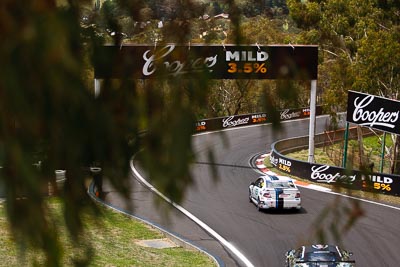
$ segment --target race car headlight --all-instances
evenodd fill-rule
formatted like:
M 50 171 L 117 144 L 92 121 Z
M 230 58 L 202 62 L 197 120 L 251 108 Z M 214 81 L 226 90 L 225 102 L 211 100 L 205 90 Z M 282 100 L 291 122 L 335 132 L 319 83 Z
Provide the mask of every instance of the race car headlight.
M 351 263 L 346 263 L 342 262 L 344 263 L 340 263 L 336 266 L 339 267 L 351 267 L 355 266 Z

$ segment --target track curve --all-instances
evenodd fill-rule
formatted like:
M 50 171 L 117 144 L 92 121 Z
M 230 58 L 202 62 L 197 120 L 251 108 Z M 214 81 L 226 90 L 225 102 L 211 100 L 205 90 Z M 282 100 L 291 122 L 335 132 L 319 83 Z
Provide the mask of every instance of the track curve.
M 400 255 L 397 251 L 397 244 L 400 239 L 398 227 L 400 220 L 400 210 L 395 207 L 381 206 L 332 194 L 301 188 L 303 209 L 299 212 L 258 212 L 254 205 L 248 202 L 248 186 L 258 175 L 252 165 L 252 161 L 256 156 L 269 150 L 272 143 L 276 140 L 308 134 L 308 119 L 282 123 L 282 131 L 274 132 L 271 125 L 243 128 L 217 133 L 202 134 L 193 137 L 193 146 L 197 156 L 196 162 L 193 166 L 194 186 L 187 189 L 186 198 L 180 205 L 196 216 L 231 243 L 249 259 L 254 266 L 284 266 L 284 252 L 303 243 L 316 242 L 314 223 L 318 222 L 328 229 L 333 226 L 343 226 L 345 208 L 357 203 L 366 214 L 342 236 L 342 243 L 345 248 L 353 252 L 357 266 L 398 266 Z M 140 206 L 149 202 L 135 199 L 136 213 L 146 214 L 150 220 L 156 220 L 166 228 L 178 233 L 195 242 L 200 242 L 199 237 L 193 238 L 190 233 L 202 232 L 188 222 L 181 224 L 182 217 L 172 213 L 170 222 L 154 218 L 154 214 Z M 227 266 L 245 266 L 242 262 L 220 247 L 208 244 L 213 241 L 210 238 L 209 243 L 201 243 L 210 250 L 216 250 L 211 252 L 221 256 Z M 319 217 L 325 209 L 333 210 L 338 206 L 339 215 L 329 216 L 324 222 Z M 318 117 L 317 122 L 316 133 L 323 132 L 328 117 Z M 215 152 L 215 162 L 211 163 L 207 157 L 207 152 L 210 147 Z M 213 163 L 218 171 L 217 181 L 213 181 L 210 168 Z M 327 242 L 333 242 L 333 236 L 327 235 Z M 110 197 L 113 204 L 118 205 L 118 201 Z
M 397 226 L 400 221 L 400 211 L 395 208 L 383 207 L 372 203 L 362 202 L 337 195 L 305 189 L 301 189 L 304 209 L 299 213 L 281 212 L 258 212 L 252 204 L 248 202 L 247 193 L 247 186 L 257 175 L 247 162 L 258 152 L 269 150 L 271 143 L 278 139 L 307 135 L 308 131 L 308 120 L 300 120 L 294 122 L 282 123 L 282 132 L 274 133 L 269 124 L 263 127 L 247 128 L 225 132 L 226 139 L 231 143 L 229 147 L 222 147 L 215 135 L 209 136 L 196 136 L 195 141 L 195 147 L 200 163 L 195 166 L 196 188 L 188 192 L 189 197 L 182 205 L 204 220 L 223 236 L 227 237 L 234 244 L 250 259 L 255 266 L 283 266 L 285 251 L 304 242 L 316 242 L 314 224 L 325 209 L 333 210 L 339 206 L 341 215 L 327 217 L 324 221 L 320 221 L 329 235 L 329 227 L 345 225 L 343 208 L 351 206 L 356 201 L 366 213 L 341 239 L 344 247 L 354 252 L 354 258 L 359 266 L 398 266 L 400 256 L 397 252 L 397 243 L 400 239 L 400 235 Z M 219 174 L 219 181 L 216 185 L 211 182 L 204 162 L 206 157 L 202 152 L 206 146 L 214 147 Z M 326 117 L 319 117 L 317 125 L 317 133 L 324 130 Z M 329 243 L 334 241 L 332 234 L 325 237 Z

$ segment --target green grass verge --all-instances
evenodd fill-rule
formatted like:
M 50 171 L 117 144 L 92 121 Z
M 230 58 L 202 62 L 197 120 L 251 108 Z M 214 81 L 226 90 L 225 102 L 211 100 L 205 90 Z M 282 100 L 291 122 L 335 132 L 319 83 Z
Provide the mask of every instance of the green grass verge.
M 93 248 L 94 255 L 90 266 L 144 266 L 148 267 L 157 266 L 216 266 L 216 263 L 209 257 L 201 252 L 180 247 L 158 249 L 140 246 L 135 241 L 142 240 L 165 238 L 164 234 L 158 230 L 151 227 L 138 220 L 137 220 L 103 207 L 99 207 L 103 216 L 99 220 L 87 215 L 84 219 L 86 228 L 85 233 L 85 242 L 90 242 Z M 36 251 L 32 251 L 28 248 L 23 259 L 20 252 L 10 233 L 8 224 L 5 213 L 5 203 L 0 203 L 0 266 L 32 266 L 33 259 L 39 266 L 43 266 L 44 258 L 41 254 Z M 55 215 L 59 228 L 60 240 L 63 245 L 63 251 L 62 266 L 73 266 L 73 256 L 80 255 L 85 252 L 83 249 L 72 246 L 61 217 L 61 202 L 55 199 L 50 199 L 48 203 L 51 208 L 51 212 Z
M 343 143 L 339 143 L 330 146 L 322 147 L 316 147 L 314 153 L 315 162 L 319 164 L 324 164 L 334 166 L 342 167 L 341 162 L 343 155 Z M 364 153 L 368 161 L 374 163 L 374 171 L 379 172 L 380 168 L 381 158 L 381 150 L 382 150 L 380 141 L 377 136 L 371 136 L 369 137 L 363 138 Z M 359 149 L 357 140 L 348 140 L 348 150 L 347 154 L 348 162 L 348 166 L 352 166 L 357 169 L 359 164 L 357 158 Z M 304 161 L 308 161 L 308 149 L 298 151 L 285 155 L 291 158 L 300 160 Z M 386 155 L 383 166 L 382 173 L 390 173 L 390 161 L 388 160 Z M 392 141 L 388 134 L 386 137 L 386 146 L 392 146 Z M 332 157 L 340 160 L 335 163 L 332 159 Z M 329 150 L 330 155 L 326 152 Z

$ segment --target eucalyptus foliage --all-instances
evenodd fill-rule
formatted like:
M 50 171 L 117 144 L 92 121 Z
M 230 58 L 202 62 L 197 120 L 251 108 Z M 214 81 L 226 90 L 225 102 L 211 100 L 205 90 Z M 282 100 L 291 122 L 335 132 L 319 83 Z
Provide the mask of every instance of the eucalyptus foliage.
M 7 213 L 14 236 L 22 251 L 27 248 L 45 252 L 47 266 L 58 266 L 63 253 L 58 240 L 58 225 L 50 214 L 45 201 L 49 186 L 54 194 L 58 194 L 63 204 L 65 221 L 75 245 L 85 250 L 76 256 L 76 265 L 87 265 L 94 253 L 83 237 L 82 213 L 96 214 L 96 209 L 91 203 L 86 192 L 87 182 L 90 177 L 89 166 L 102 167 L 103 175 L 125 198 L 129 195 L 128 174 L 130 158 L 142 149 L 141 157 L 143 165 L 156 186 L 173 200 L 179 202 L 183 196 L 184 188 L 193 182 L 188 168 L 193 159 L 191 148 L 191 137 L 194 127 L 196 107 L 206 105 L 207 80 L 189 81 L 178 78 L 172 80 L 140 82 L 127 79 L 103 81 L 100 96 L 94 96 L 92 62 L 95 48 L 106 43 L 120 44 L 123 38 L 111 32 L 121 33 L 121 26 L 118 20 L 120 14 L 128 15 L 134 21 L 143 21 L 141 7 L 146 8 L 144 1 L 107 1 L 102 9 L 99 5 L 100 1 L 58 1 L 46 0 L 24 1 L 5 0 L 0 2 L 0 32 L 2 36 L 0 59 L 0 149 L 1 182 L 5 187 Z M 191 25 L 180 20 L 171 20 L 170 25 L 163 30 L 170 42 L 187 43 Z M 189 1 L 183 1 L 175 16 L 181 18 L 190 17 L 196 14 Z M 62 188 L 57 187 L 54 171 L 58 169 L 66 170 L 66 179 Z M 153 168 L 155 162 L 159 168 Z
M 300 35 L 299 42 L 319 42 L 321 62 L 319 69 L 319 85 L 328 113 L 334 117 L 338 111 L 345 111 L 347 106 L 346 100 L 348 89 L 394 99 L 399 99 L 400 79 L 400 62 L 399 58 L 400 52 L 399 1 L 377 0 L 327 0 L 313 1 L 287 0 L 290 11 L 290 15 L 300 28 L 304 30 Z M 399 151 L 400 139 L 392 135 L 392 138 L 397 140 L 393 149 L 392 172 L 400 173 L 400 164 L 397 163 L 400 156 Z
M 398 1 L 358 0 L 303 1 L 297 0 L 287 0 L 290 11 L 290 15 L 297 24 L 303 30 L 298 41 L 306 43 L 318 41 L 321 51 L 321 66 L 320 71 L 324 94 L 327 96 L 326 103 L 331 107 L 331 111 L 343 110 L 346 105 L 342 100 L 345 92 L 350 89 L 397 99 L 399 87 L 399 70 L 400 64 L 398 59 L 399 43 L 399 30 Z
M 204 41 L 223 43 L 225 41 L 236 44 L 288 42 L 296 43 L 293 36 L 276 32 L 273 24 L 264 18 L 258 19 L 259 24 L 246 23 L 247 29 L 240 28 L 243 9 L 248 15 L 271 14 L 282 15 L 288 13 L 284 1 L 260 1 L 251 9 L 246 1 L 175 1 L 117 0 L 113 1 L 69 0 L 43 0 L 27 1 L 1 0 L 0 5 L 0 33 L 2 37 L 0 52 L 0 180 L 5 187 L 7 213 L 14 236 L 22 251 L 29 248 L 46 253 L 46 266 L 60 266 L 62 250 L 58 237 L 58 224 L 50 214 L 45 200 L 50 188 L 60 197 L 64 208 L 64 218 L 73 242 L 77 248 L 83 247 L 83 253 L 78 253 L 75 265 L 88 265 L 94 252 L 84 238 L 82 213 L 96 214 L 96 209 L 88 198 L 86 191 L 91 166 L 101 167 L 103 175 L 124 197 L 129 196 L 129 160 L 140 151 L 140 162 L 155 186 L 177 203 L 183 199 L 185 188 L 193 183 L 190 173 L 190 164 L 194 159 L 191 141 L 196 118 L 212 100 L 208 79 L 188 80 L 177 77 L 173 79 L 137 81 L 128 79 L 103 81 L 101 93 L 96 97 L 93 89 L 93 66 L 95 48 L 109 42 L 118 45 L 127 40 L 158 45 L 169 42 L 187 44 L 199 37 L 194 34 L 213 25 L 220 25 L 225 32 L 222 38 L 216 31 Z M 287 0 L 292 18 L 304 30 L 298 43 L 319 43 L 326 52 L 322 66 L 333 66 L 322 73 L 327 95 L 346 90 L 357 84 L 362 84 L 370 93 L 377 84 L 384 95 L 398 90 L 398 35 L 398 5 L 396 1 L 303 1 Z M 286 80 L 277 84 L 277 96 L 257 91 L 260 100 L 246 105 L 249 110 L 254 110 L 254 103 L 262 105 L 269 100 L 268 107 L 280 106 L 279 97 L 290 103 L 298 104 L 299 94 Z M 378 50 L 385 55 L 379 60 L 388 60 L 391 64 L 371 58 L 368 48 L 382 31 L 387 35 L 386 42 Z M 208 12 L 212 15 L 224 12 L 229 14 L 229 25 L 197 20 Z M 58 169 L 66 170 L 66 179 L 63 187 L 58 187 L 54 172 Z M 245 80 L 234 93 L 240 99 L 249 96 Z M 293 32 L 292 21 L 286 21 L 282 28 L 287 32 Z M 238 114 L 240 106 L 231 106 L 231 114 Z M 162 27 L 157 27 L 154 20 L 168 22 Z M 374 75 L 374 81 L 363 79 L 366 75 Z M 340 106 L 340 100 L 332 100 L 333 106 Z M 374 71 L 385 67 L 385 74 Z M 260 34 L 266 27 L 269 34 Z

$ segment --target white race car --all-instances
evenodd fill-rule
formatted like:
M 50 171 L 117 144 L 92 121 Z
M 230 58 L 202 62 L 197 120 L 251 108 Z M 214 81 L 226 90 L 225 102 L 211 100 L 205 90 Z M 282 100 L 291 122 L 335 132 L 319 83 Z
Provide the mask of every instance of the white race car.
M 301 209 L 301 198 L 299 190 L 291 178 L 284 176 L 267 175 L 263 175 L 249 185 L 249 200 L 254 203 L 257 207 L 259 211 L 266 209 L 274 208 L 279 209 Z

